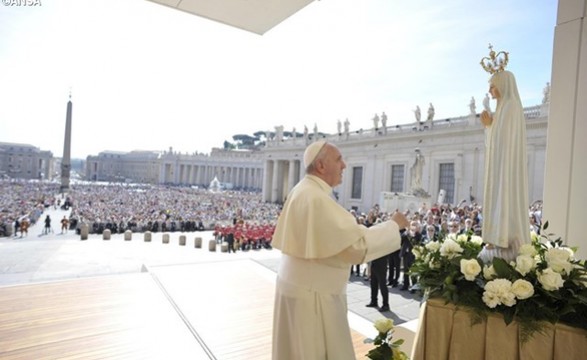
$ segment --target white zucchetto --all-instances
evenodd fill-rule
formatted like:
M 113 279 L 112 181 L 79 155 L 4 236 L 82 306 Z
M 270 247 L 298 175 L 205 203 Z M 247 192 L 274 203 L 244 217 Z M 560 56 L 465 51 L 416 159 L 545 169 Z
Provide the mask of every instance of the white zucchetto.
M 307 147 L 304 153 L 303 159 L 305 168 L 312 164 L 312 163 L 315 159 L 320 151 L 324 146 L 327 142 L 323 140 L 320 140 L 313 143 Z

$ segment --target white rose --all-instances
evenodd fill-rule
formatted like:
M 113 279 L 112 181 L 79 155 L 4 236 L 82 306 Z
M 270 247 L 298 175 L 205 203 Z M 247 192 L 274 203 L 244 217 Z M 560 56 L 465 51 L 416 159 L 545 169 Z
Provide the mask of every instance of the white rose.
M 381 333 L 386 333 L 395 327 L 392 319 L 386 318 L 383 319 L 379 319 L 375 321 L 374 325 L 378 332 Z
M 497 275 L 492 264 L 489 266 L 485 265 L 483 271 L 484 278 L 487 280 L 489 280 L 497 276 Z
M 538 234 L 534 231 L 531 231 L 530 234 L 532 243 L 533 242 L 539 242 L 540 238 Z
M 552 268 L 555 272 L 560 273 L 564 273 L 569 274 L 571 271 L 573 266 L 569 261 L 571 255 L 568 251 L 563 248 L 549 248 L 545 255 L 545 258 L 550 268 Z
M 547 268 L 538 274 L 538 280 L 541 284 L 544 289 L 548 291 L 554 291 L 564 286 L 564 282 L 560 273 L 556 272 L 551 268 Z
M 476 276 L 481 272 L 481 267 L 477 259 L 461 259 L 460 262 L 460 270 L 463 275 L 465 275 L 465 279 L 469 281 L 474 281 Z
M 421 250 L 419 246 L 412 248 L 412 250 L 413 255 L 414 253 L 415 259 L 420 259 L 422 255 L 421 252 Z
M 506 293 L 505 293 L 500 296 L 500 299 L 503 305 L 510 307 L 516 304 L 516 297 L 514 293 L 510 291 Z
M 432 269 L 438 269 L 442 266 L 441 265 L 437 260 L 436 262 L 433 258 L 429 263 L 429 267 Z
M 458 243 L 453 240 L 449 238 L 449 239 L 445 240 L 443 244 L 441 245 L 440 250 L 440 254 L 451 259 L 455 257 L 459 254 L 463 252 L 462 248 Z
M 529 298 L 533 296 L 534 292 L 534 288 L 532 284 L 530 282 L 523 279 L 517 279 L 512 285 L 511 291 L 517 298 L 521 300 Z
M 435 241 L 431 241 L 425 245 L 426 249 L 427 249 L 432 252 L 435 252 L 439 250 L 441 245 L 440 244 L 439 242 Z
M 526 255 L 519 255 L 516 259 L 515 268 L 520 274 L 524 276 L 529 272 L 534 269 L 536 264 L 534 258 L 530 256 Z
M 500 304 L 499 297 L 495 294 L 491 292 L 487 291 L 486 290 L 483 294 L 482 299 L 486 305 L 490 308 L 494 308 L 498 305 Z
M 515 294 L 511 291 L 512 287 L 512 283 L 506 279 L 496 279 L 488 282 L 485 286 L 485 290 L 483 295 L 483 299 L 486 304 L 490 307 L 494 307 L 500 304 L 510 307 L 516 303 L 516 298 Z M 497 304 L 494 306 L 492 305 Z
M 574 251 L 569 247 L 563 247 L 563 249 L 567 251 L 568 253 L 569 251 L 569 259 L 572 260 L 574 259 Z
M 561 274 L 564 273 L 569 274 L 572 270 L 573 267 L 571 263 L 567 261 L 552 261 L 548 262 L 549 267 L 551 268 L 556 272 Z
M 475 244 L 478 245 L 482 245 L 483 241 L 481 237 L 476 235 L 472 235 L 471 238 L 470 242 Z
M 535 247 L 531 244 L 524 244 L 520 247 L 519 252 L 520 253 L 518 254 L 532 257 L 536 256 L 537 253 Z
M 566 250 L 563 248 L 551 248 L 549 249 L 548 249 L 545 255 L 547 262 L 554 261 L 558 262 L 567 261 L 570 259 L 570 253 Z
M 458 235 L 456 240 L 458 241 L 456 242 L 462 243 L 466 243 L 468 240 L 468 236 L 465 234 L 461 234 L 459 235 Z
M 496 294 L 501 297 L 510 292 L 511 288 L 511 283 L 509 280 L 505 279 L 494 279 L 496 280 L 489 281 L 485 286 L 485 290 L 488 291 L 492 292 Z

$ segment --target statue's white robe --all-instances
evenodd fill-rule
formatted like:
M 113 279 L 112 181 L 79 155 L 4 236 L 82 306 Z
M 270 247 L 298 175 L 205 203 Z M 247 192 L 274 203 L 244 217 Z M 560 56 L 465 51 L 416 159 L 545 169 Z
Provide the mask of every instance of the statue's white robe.
M 278 220 L 272 244 L 283 253 L 277 277 L 273 329 L 273 359 L 319 360 L 324 359 L 342 360 L 355 358 L 347 316 L 346 286 L 349 278 L 351 265 L 367 262 L 400 249 L 401 242 L 398 225 L 392 221 L 386 221 L 370 228 L 357 224 L 355 218 L 332 198 L 332 188 L 322 180 L 312 175 L 306 175 L 290 193 Z
M 526 138 L 526 126 L 521 103 L 513 74 L 507 70 L 493 75 L 492 81 L 500 93 L 501 97 L 498 101 L 492 123 L 486 130 L 485 173 L 483 212 L 482 235 L 484 242 L 496 245 L 494 250 L 485 250 L 481 255 L 482 259 L 489 259 L 495 256 L 504 258 L 508 260 L 514 260 L 521 245 L 530 242 L 528 188 Z

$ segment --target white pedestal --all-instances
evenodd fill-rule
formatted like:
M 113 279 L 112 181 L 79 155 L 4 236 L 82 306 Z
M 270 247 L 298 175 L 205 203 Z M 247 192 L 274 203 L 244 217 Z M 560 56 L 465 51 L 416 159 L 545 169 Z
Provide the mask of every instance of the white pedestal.
M 416 211 L 421 207 L 423 203 L 426 203 L 428 209 L 431 208 L 432 203 L 430 197 L 421 197 L 410 194 L 402 193 L 385 192 L 381 192 L 380 197 L 380 201 L 379 203 L 381 211 L 389 212 L 393 212 L 397 210 L 403 212 L 408 209 L 412 215 Z

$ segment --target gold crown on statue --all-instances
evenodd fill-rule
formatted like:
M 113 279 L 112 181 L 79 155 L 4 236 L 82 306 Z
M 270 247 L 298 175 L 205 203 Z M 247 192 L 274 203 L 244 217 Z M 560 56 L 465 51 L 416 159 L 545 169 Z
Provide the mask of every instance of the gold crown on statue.
M 509 52 L 501 51 L 497 53 L 493 50 L 493 46 L 489 43 L 489 57 L 483 57 L 480 62 L 480 63 L 484 70 L 491 74 L 495 74 L 496 73 L 504 70 L 508 63 L 509 59 Z

